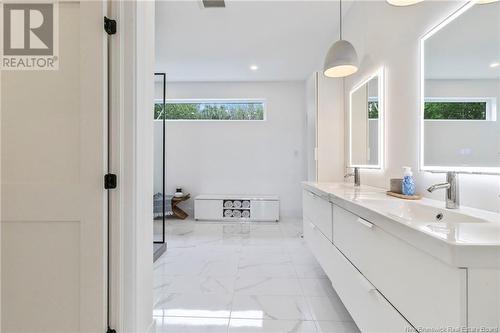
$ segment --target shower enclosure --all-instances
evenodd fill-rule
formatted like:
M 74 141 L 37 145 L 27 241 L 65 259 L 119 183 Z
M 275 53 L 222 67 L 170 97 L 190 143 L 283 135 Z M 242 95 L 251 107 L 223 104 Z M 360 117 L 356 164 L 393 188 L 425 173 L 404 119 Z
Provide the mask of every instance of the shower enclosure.
M 154 176 L 153 216 L 154 262 L 166 251 L 167 244 L 166 241 L 166 217 L 168 213 L 170 201 L 165 192 L 165 130 L 166 96 L 166 73 L 155 73 L 155 94 L 154 117 Z

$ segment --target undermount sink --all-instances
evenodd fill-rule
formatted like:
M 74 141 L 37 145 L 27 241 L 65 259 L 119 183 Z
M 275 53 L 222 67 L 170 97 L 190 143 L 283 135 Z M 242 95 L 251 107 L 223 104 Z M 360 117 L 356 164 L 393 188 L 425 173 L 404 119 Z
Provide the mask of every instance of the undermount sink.
M 414 224 L 420 224 L 439 223 L 448 224 L 483 223 L 488 221 L 458 212 L 439 208 L 415 202 L 402 201 L 396 200 L 379 200 L 363 200 L 363 202 L 384 213 L 392 217 Z

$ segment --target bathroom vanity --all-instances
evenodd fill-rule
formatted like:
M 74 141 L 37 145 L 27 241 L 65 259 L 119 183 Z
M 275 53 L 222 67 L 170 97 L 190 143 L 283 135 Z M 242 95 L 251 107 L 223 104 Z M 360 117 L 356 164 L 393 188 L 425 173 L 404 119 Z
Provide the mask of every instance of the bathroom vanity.
M 500 325 L 500 214 L 467 208 L 445 210 L 443 202 L 426 199 L 416 202 L 411 202 L 386 196 L 385 190 L 368 186 L 355 187 L 346 183 L 319 183 L 305 182 L 303 186 L 303 218 L 304 238 L 361 331 L 366 332 L 403 332 L 436 330 L 452 328 L 461 331 L 465 328 L 478 329 L 497 329 Z

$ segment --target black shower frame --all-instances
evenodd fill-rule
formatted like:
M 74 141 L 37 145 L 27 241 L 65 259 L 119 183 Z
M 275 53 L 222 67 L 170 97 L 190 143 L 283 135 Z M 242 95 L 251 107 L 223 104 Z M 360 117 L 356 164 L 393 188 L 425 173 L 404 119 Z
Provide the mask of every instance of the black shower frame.
M 165 190 L 166 188 L 165 176 L 166 166 L 166 159 L 165 138 L 165 134 L 166 102 L 166 73 L 156 72 L 158 73 L 154 73 L 155 77 L 158 76 L 162 77 L 162 94 L 163 92 L 162 101 L 162 161 L 162 240 L 152 242 L 155 244 L 165 244 L 166 242 L 165 230 L 166 220 Z

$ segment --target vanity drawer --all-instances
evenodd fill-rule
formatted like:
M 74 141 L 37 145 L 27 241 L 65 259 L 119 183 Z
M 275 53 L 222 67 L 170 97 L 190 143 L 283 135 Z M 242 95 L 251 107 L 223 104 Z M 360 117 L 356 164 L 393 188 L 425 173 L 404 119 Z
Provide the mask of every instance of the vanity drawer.
M 389 234 L 373 224 L 335 205 L 333 211 L 334 231 L 334 243 L 337 247 L 382 294 L 413 324 L 417 327 L 439 328 L 448 326 L 459 327 L 466 325 L 466 270 L 450 267 L 407 243 Z
M 331 264 L 335 269 L 331 278 L 332 284 L 344 304 L 355 321 L 361 332 L 382 332 L 384 333 L 409 332 L 412 327 L 382 295 L 342 254 L 338 249 L 332 246 L 329 256 Z
M 309 220 L 320 229 L 323 234 L 332 242 L 332 204 L 327 200 L 311 192 L 303 190 L 303 216 Z
M 324 234 L 320 231 L 316 225 L 311 222 L 308 218 L 303 218 L 303 229 L 304 237 L 311 251 L 322 267 L 326 274 L 330 277 L 333 275 L 334 267 L 330 255 L 331 252 L 334 247 L 330 240 L 327 239 Z

